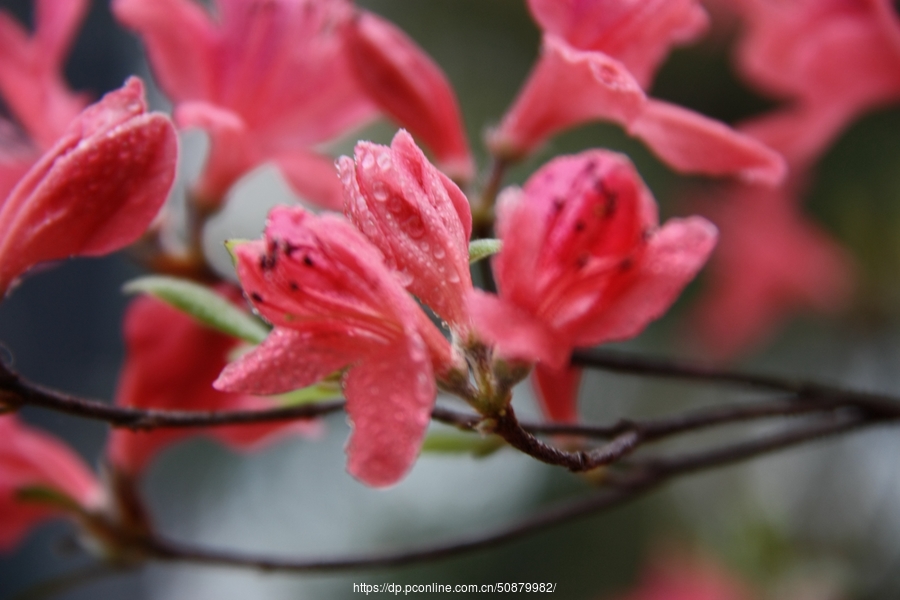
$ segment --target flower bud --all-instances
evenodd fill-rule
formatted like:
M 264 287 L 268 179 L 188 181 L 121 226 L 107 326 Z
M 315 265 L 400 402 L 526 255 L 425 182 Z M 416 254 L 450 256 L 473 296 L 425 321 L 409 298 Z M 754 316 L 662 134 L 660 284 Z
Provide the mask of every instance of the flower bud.
M 468 320 L 464 298 L 472 286 L 468 260 L 468 242 L 471 231 L 471 214 L 467 198 L 455 184 L 428 162 L 409 134 L 400 130 L 389 147 L 363 142 L 355 147 L 355 161 L 345 157 L 340 158 L 338 166 L 345 189 L 345 214 L 382 253 L 388 266 L 394 270 L 405 287 L 458 331 L 468 329 Z
M 144 232 L 163 204 L 174 179 L 177 154 L 176 132 L 168 118 L 158 113 L 147 113 L 142 82 L 132 77 L 122 88 L 110 93 L 80 114 L 62 137 L 25 175 L 0 207 L 0 292 L 6 293 L 19 276 L 38 263 L 76 256 L 97 256 L 110 253 L 132 243 Z

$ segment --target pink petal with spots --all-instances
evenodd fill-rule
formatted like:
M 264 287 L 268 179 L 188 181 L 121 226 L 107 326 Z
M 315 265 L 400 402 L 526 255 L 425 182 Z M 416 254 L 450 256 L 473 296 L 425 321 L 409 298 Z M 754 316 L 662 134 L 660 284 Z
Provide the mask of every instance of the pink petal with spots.
M 627 284 L 622 286 L 615 297 L 607 299 L 607 304 L 602 312 L 583 317 L 571 325 L 571 332 L 576 346 L 587 346 L 633 338 L 646 328 L 648 324 L 663 315 L 676 300 L 684 288 L 696 275 L 705 264 L 716 244 L 717 230 L 710 222 L 700 217 L 693 217 L 685 219 L 671 219 L 650 239 Z

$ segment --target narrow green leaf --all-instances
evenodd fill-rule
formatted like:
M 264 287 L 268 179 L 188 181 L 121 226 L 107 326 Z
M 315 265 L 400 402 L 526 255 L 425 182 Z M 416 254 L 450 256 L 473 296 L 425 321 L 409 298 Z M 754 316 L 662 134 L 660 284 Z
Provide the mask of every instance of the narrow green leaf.
M 497 239 L 478 239 L 470 242 L 469 247 L 469 262 L 471 264 L 497 253 L 502 249 L 502 242 Z
M 131 281 L 122 286 L 125 293 L 148 293 L 193 317 L 203 325 L 254 344 L 260 343 L 267 335 L 269 330 L 260 320 L 236 307 L 210 289 L 190 281 L 166 276 L 146 276 Z
M 20 488 L 16 490 L 16 499 L 23 502 L 45 505 L 71 512 L 81 512 L 83 509 L 74 499 L 60 491 L 46 486 L 35 485 Z
M 470 454 L 477 458 L 482 458 L 490 455 L 506 445 L 500 436 L 492 435 L 484 437 L 474 434 L 470 434 L 446 432 L 430 432 L 425 438 L 422 448 L 422 453 L 451 454 Z
M 311 386 L 276 396 L 277 401 L 284 406 L 296 406 L 340 398 L 342 397 L 342 391 L 338 381 L 332 381 L 326 380 Z

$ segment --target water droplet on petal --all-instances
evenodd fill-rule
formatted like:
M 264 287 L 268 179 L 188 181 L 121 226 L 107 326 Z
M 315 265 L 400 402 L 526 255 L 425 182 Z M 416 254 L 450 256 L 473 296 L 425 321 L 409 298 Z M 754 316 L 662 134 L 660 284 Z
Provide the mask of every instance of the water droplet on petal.
M 389 196 L 389 194 L 384 184 L 380 182 L 376 182 L 373 186 L 372 195 L 376 201 L 382 202 L 386 201 Z
M 392 159 L 388 153 L 385 152 L 378 155 L 377 161 L 378 167 L 383 171 L 387 171 L 392 165 Z
M 366 153 L 361 162 L 361 165 L 364 170 L 368 170 L 372 169 L 375 164 L 375 158 L 372 153 L 368 152 L 370 153 Z
M 436 246 L 434 250 L 434 254 L 435 258 L 439 260 L 443 259 L 446 255 L 446 253 L 443 247 L 439 245 L 437 246 Z
M 394 273 L 396 276 L 400 284 L 404 287 L 409 286 L 413 281 L 413 277 L 406 269 L 402 269 Z

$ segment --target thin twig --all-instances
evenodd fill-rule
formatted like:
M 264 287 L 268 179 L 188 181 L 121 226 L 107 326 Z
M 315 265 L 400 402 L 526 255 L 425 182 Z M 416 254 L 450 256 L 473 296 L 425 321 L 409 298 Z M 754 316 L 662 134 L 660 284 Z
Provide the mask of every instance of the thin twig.
M 593 349 L 574 351 L 571 361 L 573 365 L 638 375 L 733 385 L 755 389 L 790 393 L 801 399 L 840 401 L 857 405 L 885 416 L 900 416 L 900 398 L 884 394 L 857 391 L 806 380 L 749 374 L 690 363 L 644 357 L 614 351 Z
M 635 429 L 622 432 L 609 442 L 597 449 L 586 451 L 567 451 L 548 445 L 527 431 L 519 424 L 511 407 L 502 415 L 497 417 L 494 432 L 518 450 L 544 463 L 565 467 L 574 472 L 583 472 L 607 465 L 625 456 L 637 448 L 643 439 L 640 431 Z
M 749 441 L 726 445 L 697 453 L 634 464 L 632 470 L 623 477 L 610 478 L 609 486 L 585 499 L 552 507 L 507 527 L 482 534 L 418 549 L 389 553 L 305 560 L 246 555 L 238 552 L 202 549 L 167 540 L 157 539 L 148 542 L 147 553 L 160 560 L 192 562 L 213 565 L 298 573 L 372 570 L 418 564 L 491 548 L 575 519 L 609 510 L 646 494 L 676 477 L 731 464 L 828 436 L 835 435 L 877 423 L 878 419 L 859 414 L 851 414 L 822 420 Z

